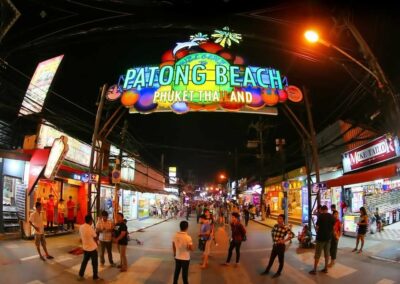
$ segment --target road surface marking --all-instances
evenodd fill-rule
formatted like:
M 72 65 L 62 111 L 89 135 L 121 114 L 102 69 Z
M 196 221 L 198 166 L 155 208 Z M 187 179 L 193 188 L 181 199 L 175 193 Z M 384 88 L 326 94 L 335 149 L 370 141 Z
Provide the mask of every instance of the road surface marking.
M 20 261 L 25 261 L 37 258 L 39 258 L 39 255 L 32 255 L 34 256 L 25 257 L 20 259 Z
M 128 268 L 127 272 L 119 273 L 115 281 L 111 281 L 110 283 L 132 283 L 133 279 L 135 284 L 145 283 L 148 279 L 158 268 L 161 264 L 163 260 L 159 258 L 151 257 L 141 257 L 136 261 Z
M 386 278 L 382 279 L 375 284 L 391 284 L 395 283 L 395 281 L 388 279 L 384 279 Z

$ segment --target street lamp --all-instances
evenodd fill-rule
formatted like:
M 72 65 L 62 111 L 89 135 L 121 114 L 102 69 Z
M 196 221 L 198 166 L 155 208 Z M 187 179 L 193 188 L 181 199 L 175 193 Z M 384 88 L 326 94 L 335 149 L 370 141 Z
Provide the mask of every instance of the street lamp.
M 377 75 L 367 67 L 348 53 L 337 46 L 319 37 L 319 34 L 315 31 L 311 30 L 307 30 L 304 34 L 304 35 L 308 42 L 315 43 L 317 42 L 327 47 L 335 49 L 337 51 L 358 65 L 367 72 L 374 77 L 378 84 L 379 89 L 384 87 L 384 86 L 381 82 L 381 81 Z

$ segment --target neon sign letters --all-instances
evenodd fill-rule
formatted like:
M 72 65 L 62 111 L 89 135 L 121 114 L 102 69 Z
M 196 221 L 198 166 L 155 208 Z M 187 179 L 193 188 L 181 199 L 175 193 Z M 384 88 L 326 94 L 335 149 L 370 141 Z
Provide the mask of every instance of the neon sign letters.
M 231 33 L 226 26 L 220 36 L 211 36 L 217 39 L 215 43 L 208 40 L 208 35 L 199 33 L 190 37 L 190 41 L 177 43 L 175 48 L 167 51 L 163 54 L 160 66 L 146 66 L 127 69 L 125 74 L 120 76 L 118 84 L 110 87 L 106 97 L 110 100 L 121 98 L 121 103 L 125 106 L 131 108 L 131 112 L 147 113 L 159 110 L 169 110 L 179 113 L 185 113 L 189 111 L 214 110 L 241 111 L 248 109 L 257 110 L 284 102 L 288 99 L 298 103 L 302 98 L 301 90 L 294 86 L 289 86 L 286 77 L 281 77 L 279 70 L 268 67 L 245 66 L 242 58 L 225 49 L 225 45 L 230 46 L 232 42 L 239 43 L 242 35 Z

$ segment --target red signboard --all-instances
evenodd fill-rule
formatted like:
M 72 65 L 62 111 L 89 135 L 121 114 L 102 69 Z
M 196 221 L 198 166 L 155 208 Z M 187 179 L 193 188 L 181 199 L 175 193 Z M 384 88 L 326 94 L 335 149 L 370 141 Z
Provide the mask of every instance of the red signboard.
M 342 154 L 343 171 L 346 173 L 347 172 L 353 171 L 364 167 L 383 162 L 384 161 L 395 158 L 400 156 L 400 150 L 398 137 L 387 134 L 364 145 Z
M 47 163 L 50 151 L 50 149 L 38 149 L 33 152 L 33 153 L 32 157 L 30 161 L 29 173 L 28 190 L 28 194 L 30 194 L 37 182 L 39 178 L 39 177 Z

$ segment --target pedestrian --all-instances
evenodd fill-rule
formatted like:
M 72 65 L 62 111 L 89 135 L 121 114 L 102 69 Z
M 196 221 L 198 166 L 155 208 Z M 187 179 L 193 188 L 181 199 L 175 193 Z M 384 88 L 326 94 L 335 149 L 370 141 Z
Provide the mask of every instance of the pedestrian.
M 271 211 L 270 204 L 267 204 L 266 214 L 267 216 L 265 217 L 270 218 L 271 214 Z
M 316 245 L 314 259 L 314 265 L 313 269 L 309 273 L 313 275 L 317 275 L 316 274 L 318 263 L 323 249 L 324 252 L 325 265 L 321 272 L 328 273 L 328 266 L 331 240 L 333 232 L 333 228 L 335 221 L 332 215 L 328 213 L 328 209 L 326 205 L 324 205 L 320 208 L 320 212 L 316 224 L 316 231 L 317 235 L 316 238 Z
M 247 205 L 244 209 L 244 213 L 245 225 L 247 228 L 249 220 L 250 216 L 250 213 L 248 208 Z
M 335 204 L 331 204 L 330 209 L 331 207 L 331 213 L 333 216 L 333 214 L 336 210 L 336 205 Z
M 118 250 L 120 254 L 120 265 L 118 265 L 118 269 L 119 267 L 121 272 L 126 272 L 127 270 L 127 257 L 126 253 L 128 241 L 128 237 L 127 226 L 124 221 L 124 216 L 120 211 L 117 215 L 117 223 L 114 228 L 114 234 L 115 236 L 114 241 L 118 246 Z
M 98 257 L 97 246 L 98 248 L 97 239 L 97 235 L 92 225 L 94 220 L 90 214 L 85 216 L 85 224 L 79 227 L 79 232 L 82 243 L 84 253 L 82 262 L 80 267 L 78 279 L 80 281 L 84 280 L 84 275 L 88 261 L 91 260 L 92 267 L 93 271 L 93 280 L 100 280 L 98 273 Z
M 55 207 L 54 197 L 51 193 L 49 196 L 49 200 L 47 202 L 46 212 L 47 226 L 47 230 L 51 230 L 52 232 L 53 228 L 54 219 Z
M 71 230 L 70 229 L 74 230 L 75 214 L 75 204 L 72 199 L 72 196 L 69 196 L 69 200 L 67 203 L 67 230 Z
M 236 252 L 236 265 L 238 265 L 240 260 L 240 249 L 242 241 L 246 240 L 246 231 L 243 225 L 240 223 L 239 218 L 239 213 L 235 212 L 231 214 L 231 233 L 230 244 L 228 252 L 228 256 L 225 264 L 223 265 L 229 265 L 232 255 L 233 248 L 235 248 Z
M 175 262 L 174 284 L 177 284 L 180 272 L 182 269 L 182 278 L 184 284 L 188 284 L 188 274 L 190 259 L 190 251 L 193 251 L 193 244 L 192 239 L 187 233 L 188 227 L 189 225 L 187 221 L 180 221 L 180 232 L 177 232 L 174 237 L 172 243 Z
M 186 210 L 186 220 L 189 221 L 191 210 L 191 208 L 189 204 L 188 203 Z
M 377 227 L 377 231 L 380 232 L 383 230 L 382 225 L 382 219 L 380 215 L 379 210 L 377 207 L 375 212 L 374 215 L 376 222 Z
M 331 260 L 328 266 L 331 267 L 335 264 L 335 262 L 337 254 L 338 243 L 339 239 L 341 236 L 341 227 L 342 225 L 339 219 L 339 215 L 338 211 L 334 210 L 333 212 L 333 216 L 335 220 L 335 222 L 333 228 L 333 235 L 331 241 L 330 250 L 330 254 Z
M 356 252 L 357 251 L 359 242 L 361 241 L 361 246 L 359 251 L 358 249 L 358 253 L 361 253 L 364 245 L 364 241 L 365 235 L 367 231 L 368 223 L 368 216 L 365 208 L 361 206 L 360 211 L 360 218 L 358 224 L 357 222 L 358 227 L 357 232 L 356 246 L 352 251 L 352 252 Z
M 50 255 L 49 254 L 47 250 L 45 237 L 44 234 L 43 216 L 41 212 L 42 206 L 40 202 L 36 202 L 35 206 L 36 210 L 30 216 L 29 220 L 29 224 L 33 227 L 35 231 L 34 235 L 35 239 L 35 243 L 40 259 L 44 261 L 46 260 L 42 255 L 40 249 L 40 244 L 41 244 L 45 253 L 47 259 L 53 259 L 54 257 Z
M 96 231 L 99 235 L 100 247 L 100 265 L 103 266 L 105 265 L 105 260 L 104 255 L 106 249 L 107 251 L 108 259 L 111 266 L 115 268 L 115 265 L 113 261 L 112 250 L 112 234 L 114 226 L 112 221 L 108 219 L 108 212 L 104 210 L 101 214 L 102 217 L 99 219 L 96 225 Z
M 276 257 L 278 255 L 279 265 L 277 272 L 271 277 L 276 278 L 280 276 L 284 265 L 284 255 L 286 246 L 285 245 L 286 242 L 291 240 L 291 232 L 289 227 L 284 224 L 285 215 L 281 213 L 278 217 L 277 222 L 274 226 L 271 232 L 272 239 L 273 243 L 273 246 L 268 265 L 267 266 L 264 272 L 262 272 L 262 275 L 268 275 Z
M 212 226 L 210 223 L 210 219 L 207 219 L 206 215 L 204 214 L 200 216 L 200 225 L 201 223 L 199 235 L 200 242 L 204 243 L 204 248 L 202 256 L 202 261 L 201 268 L 204 268 L 203 269 L 208 267 L 208 259 L 210 252 L 211 245 L 212 239 Z
M 64 219 L 65 219 L 64 215 L 65 207 L 64 200 L 61 198 L 58 203 L 57 207 L 58 211 L 58 226 L 61 231 L 64 231 Z

